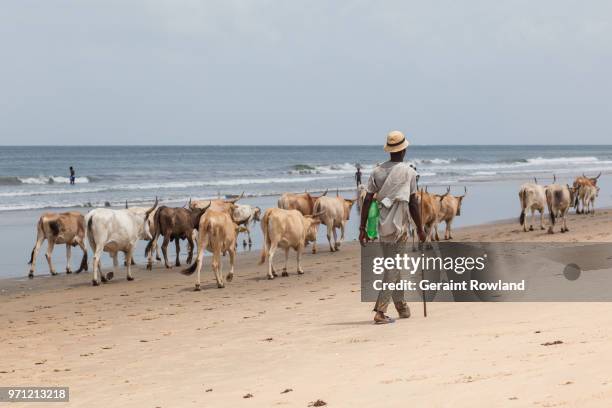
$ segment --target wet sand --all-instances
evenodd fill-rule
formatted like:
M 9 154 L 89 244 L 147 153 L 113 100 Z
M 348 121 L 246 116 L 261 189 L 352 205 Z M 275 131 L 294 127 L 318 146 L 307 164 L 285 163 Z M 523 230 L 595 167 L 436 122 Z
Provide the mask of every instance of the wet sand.
M 122 269 L 109 284 L 91 287 L 91 274 L 1 280 L 0 319 L 5 323 L 0 335 L 0 382 L 4 385 L 45 385 L 70 386 L 71 406 L 196 407 L 276 406 L 305 407 L 320 399 L 331 407 L 402 406 L 609 406 L 612 395 L 612 307 L 607 303 L 429 303 L 429 316 L 424 319 L 420 303 L 411 304 L 412 318 L 384 326 L 371 325 L 372 303 L 360 303 L 359 246 L 353 241 L 333 255 L 320 243 L 320 254 L 304 256 L 304 276 L 295 275 L 295 254 L 290 255 L 289 277 L 267 281 L 265 266 L 257 265 L 258 253 L 240 253 L 234 281 L 217 290 L 207 255 L 201 293 L 192 291 L 194 279 L 156 265 L 152 272 L 137 267 L 134 282 L 127 282 Z M 515 220 L 456 230 L 456 241 L 577 241 L 608 242 L 612 240 L 612 211 L 606 209 L 595 216 L 570 216 L 570 233 L 550 236 L 545 231 L 521 232 Z M 36 405 L 63 406 L 59 403 Z

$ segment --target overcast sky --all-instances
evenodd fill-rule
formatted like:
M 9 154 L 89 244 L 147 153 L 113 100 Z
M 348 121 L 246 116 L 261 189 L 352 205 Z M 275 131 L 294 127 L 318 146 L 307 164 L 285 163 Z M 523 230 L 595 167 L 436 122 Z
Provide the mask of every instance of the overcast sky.
M 552 0 L 490 1 L 453 0 L 447 1 L 276 1 L 116 0 L 90 1 L 4 0 L 0 16 L 0 144 L 380 144 L 388 130 L 402 129 L 414 144 L 610 143 L 612 137 L 612 1 L 574 1 Z

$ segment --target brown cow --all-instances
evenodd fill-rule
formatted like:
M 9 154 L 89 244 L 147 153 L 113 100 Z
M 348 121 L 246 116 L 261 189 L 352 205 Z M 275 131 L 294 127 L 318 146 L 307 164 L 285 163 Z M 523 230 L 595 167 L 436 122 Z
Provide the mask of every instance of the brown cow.
M 452 239 L 452 235 L 451 230 L 453 221 L 456 216 L 460 216 L 461 212 L 462 199 L 466 196 L 468 188 L 464 187 L 464 195 L 460 196 L 454 196 L 450 194 L 450 187 L 449 185 L 446 194 L 440 196 L 440 207 L 438 215 L 437 224 L 444 222 L 446 223 L 444 238 L 446 240 Z M 436 241 L 439 241 L 438 228 L 435 229 L 435 237 Z
M 37 226 L 37 238 L 36 243 L 31 253 L 30 264 L 29 278 L 33 278 L 35 269 L 36 259 L 39 250 L 45 238 L 48 243 L 46 257 L 49 267 L 51 275 L 57 275 L 53 266 L 51 256 L 55 244 L 65 244 L 66 248 L 67 260 L 66 273 L 72 273 L 71 264 L 71 251 L 73 247 L 78 245 L 83 250 L 83 255 L 80 266 L 76 273 L 83 271 L 88 269 L 87 262 L 87 252 L 84 241 L 85 231 L 84 217 L 81 213 L 77 212 L 53 213 L 49 212 L 42 215 L 39 219 Z
M 339 250 L 340 246 L 344 239 L 346 224 L 350 217 L 350 213 L 355 200 L 344 199 L 343 197 L 338 196 L 334 198 L 330 197 L 321 197 L 316 200 L 314 207 L 315 213 L 321 213 L 320 219 L 322 224 L 326 225 L 327 229 L 327 237 L 331 253 Z M 340 228 L 341 233 L 340 242 L 337 238 L 336 228 Z M 313 253 L 316 253 L 316 240 L 313 246 Z M 333 232 L 334 244 L 332 247 L 331 238 Z
M 212 253 L 212 268 L 215 274 L 218 287 L 222 289 L 225 285 L 221 269 L 221 257 L 222 253 L 229 252 L 230 265 L 231 269 L 226 278 L 229 283 L 233 278 L 236 249 L 236 243 L 237 233 L 241 230 L 239 226 L 234 223 L 228 212 L 208 209 L 200 219 L 198 245 L 196 260 L 190 267 L 182 271 L 183 274 L 190 275 L 197 271 L 195 290 L 199 292 L 201 285 L 200 275 L 203 264 L 205 249 Z
M 209 208 L 211 204 L 205 207 L 193 209 L 179 208 L 172 208 L 164 206 L 160 207 L 156 210 L 154 221 L 154 232 L 153 236 L 145 250 L 145 256 L 148 256 L 147 269 L 152 270 L 152 247 L 161 234 L 164 238 L 162 245 L 162 252 L 164 259 L 165 267 L 169 269 L 172 267 L 168 264 L 167 248 L 170 241 L 174 239 L 176 250 L 175 266 L 180 266 L 180 240 L 188 240 L 188 257 L 186 261 L 189 265 L 192 260 L 194 247 L 193 236 L 193 231 L 199 228 L 200 217 Z
M 314 196 L 307 192 L 301 194 L 287 193 L 282 194 L 278 201 L 277 206 L 282 209 L 289 210 L 296 210 L 300 211 L 304 215 L 312 215 L 314 212 L 314 207 L 315 203 L 319 198 L 327 195 L 328 190 L 324 190 L 326 191 L 320 196 Z
M 261 257 L 259 264 L 263 264 L 268 256 L 268 279 L 274 279 L 277 275 L 273 267 L 273 259 L 276 249 L 279 247 L 285 250 L 285 263 L 282 274 L 284 277 L 288 276 L 287 270 L 287 266 L 289 251 L 292 247 L 296 252 L 297 262 L 297 274 L 303 274 L 304 273 L 300 263 L 301 254 L 303 249 L 308 242 L 316 240 L 317 227 L 320 222 L 319 213 L 313 215 L 305 216 L 297 210 L 288 210 L 276 208 L 269 208 L 265 212 L 261 222 L 261 226 L 264 238 L 264 247 L 262 248 Z
M 580 202 L 581 204 L 580 196 L 584 196 L 585 192 L 581 192 L 582 188 L 588 186 L 592 186 L 597 187 L 597 181 L 601 175 L 601 171 L 596 177 L 586 177 L 583 172 L 583 175 L 576 178 L 573 184 L 573 187 L 576 193 L 574 203 L 573 201 L 573 206 L 576 210 L 576 214 L 580 214 L 585 213 L 584 204 L 582 210 L 580 210 Z

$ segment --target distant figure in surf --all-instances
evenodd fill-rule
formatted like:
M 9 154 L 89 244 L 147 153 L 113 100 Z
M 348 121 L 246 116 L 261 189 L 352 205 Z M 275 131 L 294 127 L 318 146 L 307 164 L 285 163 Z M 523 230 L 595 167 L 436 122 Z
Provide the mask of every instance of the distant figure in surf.
M 357 166 L 357 170 L 355 174 L 355 178 L 357 187 L 358 189 L 361 184 L 362 184 L 362 180 L 361 178 L 362 174 L 360 168 L 360 166 Z
M 73 167 L 71 165 L 69 169 L 70 173 L 70 184 L 73 185 L 75 184 L 75 179 L 76 179 L 75 175 L 75 171 Z

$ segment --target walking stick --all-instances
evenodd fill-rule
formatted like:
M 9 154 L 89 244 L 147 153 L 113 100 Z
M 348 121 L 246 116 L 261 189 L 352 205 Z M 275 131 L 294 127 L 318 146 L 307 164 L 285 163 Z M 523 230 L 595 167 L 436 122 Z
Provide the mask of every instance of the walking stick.
M 420 202 L 420 212 L 419 217 L 421 220 L 421 226 L 424 230 L 423 223 L 423 217 L 422 219 L 423 211 L 423 192 L 421 189 Z M 423 310 L 424 316 L 424 317 L 428 317 L 427 316 L 426 295 L 424 289 L 422 289 Z M 424 279 L 424 272 L 423 265 L 421 265 L 421 274 L 422 282 Z M 421 243 L 424 245 L 422 247 L 424 248 L 425 243 Z

